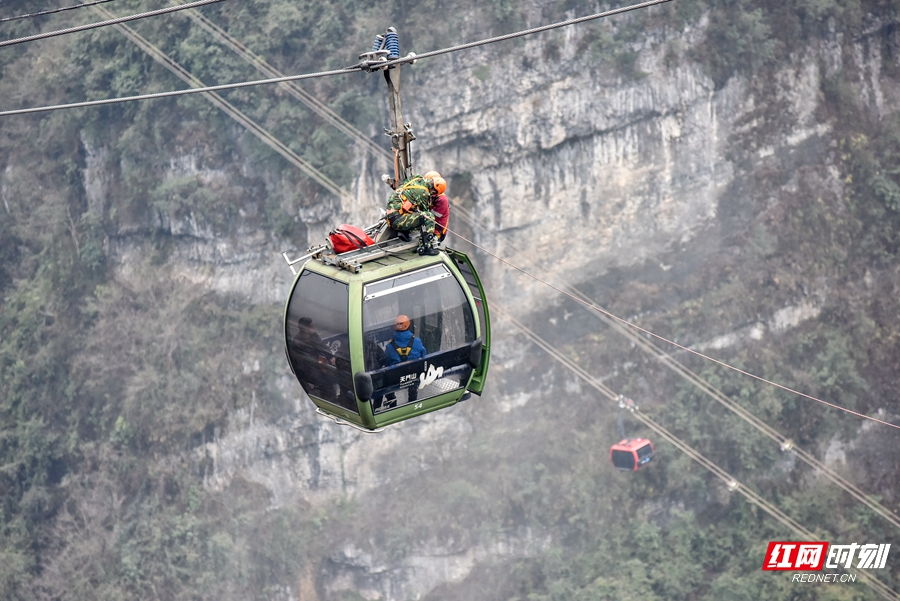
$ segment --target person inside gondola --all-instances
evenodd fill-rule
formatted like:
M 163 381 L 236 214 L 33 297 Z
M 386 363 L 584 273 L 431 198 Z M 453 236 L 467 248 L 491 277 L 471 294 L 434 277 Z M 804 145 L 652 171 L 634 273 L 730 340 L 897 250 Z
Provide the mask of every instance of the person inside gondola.
M 310 317 L 300 317 L 298 320 L 298 330 L 293 339 L 293 348 L 308 357 L 316 357 L 318 362 L 323 363 L 334 363 L 334 359 L 328 348 L 322 340 L 316 330 Z
M 439 251 L 435 247 L 436 242 L 435 231 L 436 217 L 431 209 L 432 204 L 431 197 L 435 190 L 433 181 L 420 175 L 415 175 L 408 179 L 392 193 L 387 202 L 386 218 L 391 227 L 398 232 L 399 238 L 409 240 L 409 232 L 421 227 L 422 235 L 418 251 L 422 255 L 438 255 Z
M 409 318 L 405 315 L 398 315 L 394 322 L 394 333 L 384 350 L 384 362 L 385 366 L 396 365 L 405 361 L 414 361 L 423 357 L 428 354 L 421 339 L 417 338 L 409 329 L 410 323 Z
M 407 316 L 401 314 L 396 317 L 394 325 L 394 334 L 384 349 L 384 364 L 387 368 L 404 362 L 411 361 L 423 358 L 428 354 L 420 338 L 414 336 L 410 330 L 411 322 Z M 413 385 L 407 388 L 407 403 L 417 401 L 417 386 Z M 385 406 L 394 406 L 397 400 L 395 393 L 389 393 L 386 397 Z M 376 408 L 381 406 L 381 398 L 376 403 Z
M 322 340 L 316 330 L 310 317 L 299 317 L 298 322 L 298 330 L 292 340 L 291 350 L 295 357 L 295 363 L 304 373 L 307 377 L 309 384 L 317 389 L 317 394 L 330 401 L 334 396 L 334 381 L 331 366 L 335 366 L 335 359 L 327 346 Z
M 431 198 L 431 211 L 435 218 L 435 234 L 439 244 L 445 239 L 448 229 L 450 207 L 449 204 L 449 199 L 444 193 L 447 188 L 446 182 L 437 171 L 429 171 L 423 176 L 427 179 L 431 179 L 433 183 Z

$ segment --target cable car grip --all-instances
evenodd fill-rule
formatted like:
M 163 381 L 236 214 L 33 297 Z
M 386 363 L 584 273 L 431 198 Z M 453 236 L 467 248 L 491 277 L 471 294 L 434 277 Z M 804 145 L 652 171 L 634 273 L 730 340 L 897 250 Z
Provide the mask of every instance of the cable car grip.
M 385 63 L 387 63 L 389 51 L 384 49 L 362 53 L 358 57 L 360 61 L 359 67 L 365 71 L 370 73 L 377 70 L 381 70 L 386 68 Z

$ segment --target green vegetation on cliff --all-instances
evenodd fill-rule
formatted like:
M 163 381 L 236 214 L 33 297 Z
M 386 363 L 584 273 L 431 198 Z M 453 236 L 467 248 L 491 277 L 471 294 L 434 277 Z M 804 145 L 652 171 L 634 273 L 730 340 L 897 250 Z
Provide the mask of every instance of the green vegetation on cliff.
M 184 221 L 221 239 L 263 230 L 282 240 L 302 239 L 298 212 L 335 201 L 198 96 L 11 118 L 0 126 L 0 599 L 280 599 L 299 589 L 315 599 L 317 578 L 334 567 L 335 548 L 351 539 L 370 545 L 384 562 L 400 562 L 428 540 L 454 551 L 495 545 L 507 535 L 532 542 L 431 593 L 433 599 L 599 600 L 604 599 L 870 599 L 874 594 L 860 588 L 799 589 L 758 569 L 765 543 L 787 534 L 756 508 L 730 496 L 708 475 L 664 443 L 650 468 L 626 477 L 607 468 L 606 449 L 616 434 L 591 398 L 573 403 L 571 421 L 561 422 L 550 406 L 526 408 L 529 426 L 520 432 L 479 431 L 466 449 L 415 477 L 399 480 L 361 500 L 347 496 L 322 509 L 299 502 L 270 510 L 267 490 L 237 478 L 224 493 L 208 492 L 191 451 L 234 425 L 237 413 L 275 424 L 290 410 L 278 385 L 286 371 L 279 337 L 281 308 L 210 291 L 165 269 Z M 614 312 L 657 311 L 644 322 L 663 334 L 690 340 L 771 314 L 794 297 L 830 290 L 819 319 L 784 336 L 778 348 L 748 342 L 726 357 L 733 364 L 867 413 L 886 406 L 900 414 L 894 391 L 900 352 L 897 257 L 900 245 L 900 115 L 870 116 L 859 101 L 858 74 L 848 58 L 822 85 L 819 112 L 832 129 L 844 190 L 823 195 L 814 169 L 798 174 L 798 190 L 728 239 L 738 258 L 721 256 L 676 285 L 627 282 L 602 298 Z M 880 47 L 884 74 L 898 77 L 897 2 L 884 0 L 677 1 L 659 10 L 595 25 L 585 51 L 626 78 L 635 78 L 636 43 L 649 28 L 705 26 L 701 42 L 671 60 L 698 60 L 719 88 L 739 74 L 764 95 L 773 73 L 823 39 L 842 45 L 849 57 L 863 30 Z M 347 66 L 380 29 L 393 23 L 420 52 L 458 42 L 459 30 L 474 37 L 522 28 L 526 4 L 507 0 L 477 3 L 244 0 L 204 8 L 205 13 L 286 74 Z M 614 384 L 637 397 L 651 387 L 668 395 L 649 402 L 648 412 L 829 541 L 900 543 L 900 537 L 825 483 L 795 468 L 757 435 L 605 334 L 558 340 L 587 363 L 606 365 L 625 359 L 653 369 L 621 373 Z M 6 109 L 172 89 L 181 84 L 114 30 L 104 29 L 0 50 L 0 88 Z M 332 179 L 348 187 L 353 178 L 350 143 L 293 99 L 269 88 L 230 92 L 228 98 Z M 811 450 L 857 437 L 859 423 L 715 368 L 693 365 L 709 381 Z M 255 78 L 255 72 L 180 15 L 134 23 L 139 31 L 208 84 Z M 307 88 L 374 138 L 382 121 L 380 81 L 319 79 Z M 896 438 L 869 431 L 877 451 L 864 457 L 872 472 L 859 478 L 872 490 L 894 489 L 900 475 Z M 88 12 L 2 24 L 5 39 L 93 20 Z M 116 277 L 109 257 L 140 238 L 152 252 L 131 261 L 128 281 Z M 568 1 L 540 7 L 544 22 L 595 10 L 594 4 Z M 120 0 L 109 6 L 122 15 L 165 3 Z M 402 497 L 417 508 L 402 522 L 385 519 Z M 3 15 L 46 8 L 43 2 L 0 3 Z M 778 107 L 763 106 L 759 115 L 777 131 Z M 790 179 L 789 164 L 758 186 Z M 363 511 L 373 516 L 358 532 L 352 520 Z M 536 349 L 529 357 L 537 372 L 547 361 Z M 897 590 L 896 568 L 883 578 Z M 673 294 L 681 304 L 659 310 Z

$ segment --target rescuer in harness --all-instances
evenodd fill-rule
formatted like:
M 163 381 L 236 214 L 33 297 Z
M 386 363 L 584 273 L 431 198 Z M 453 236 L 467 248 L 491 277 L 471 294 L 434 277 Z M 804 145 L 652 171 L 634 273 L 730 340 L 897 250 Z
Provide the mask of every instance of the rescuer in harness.
M 432 195 L 436 193 L 435 181 L 420 175 L 415 175 L 408 179 L 392 193 L 387 202 L 386 218 L 391 227 L 398 232 L 400 239 L 409 240 L 409 232 L 417 228 L 421 228 L 422 232 L 418 253 L 422 255 L 437 255 L 435 232 L 436 217 L 432 211 Z M 441 182 L 446 189 L 446 184 L 442 179 L 436 178 Z
M 446 182 L 437 171 L 429 171 L 423 177 L 433 180 L 433 189 L 431 199 L 431 210 L 434 215 L 436 220 L 435 231 L 439 243 L 443 241 L 446 236 L 448 228 L 450 207 L 449 204 L 449 199 L 444 193 L 447 188 Z

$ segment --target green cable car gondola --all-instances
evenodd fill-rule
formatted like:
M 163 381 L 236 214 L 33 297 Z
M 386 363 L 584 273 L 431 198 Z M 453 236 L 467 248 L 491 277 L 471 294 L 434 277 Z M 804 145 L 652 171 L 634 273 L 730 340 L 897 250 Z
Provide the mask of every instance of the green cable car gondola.
M 489 362 L 490 336 L 489 316 L 481 283 L 469 258 L 462 252 L 447 248 L 435 256 L 420 256 L 409 249 L 416 244 L 396 239 L 344 254 L 314 253 L 296 275 L 285 309 L 285 349 L 292 371 L 319 412 L 337 421 L 371 430 L 451 406 L 483 390 Z M 425 351 L 410 354 L 411 341 L 397 352 L 398 317 L 406 318 L 402 330 L 418 338 Z
M 295 265 L 307 259 L 295 279 L 285 307 L 285 349 L 291 369 L 319 412 L 341 423 L 371 431 L 433 411 L 446 408 L 483 391 L 489 362 L 490 336 L 489 316 L 481 283 L 469 258 L 462 252 L 446 248 L 436 255 L 417 255 L 415 239 L 400 240 L 384 220 L 359 234 L 373 234 L 378 243 L 356 237 L 358 250 L 335 253 L 335 246 L 320 246 L 295 261 L 283 255 L 293 271 Z M 409 145 L 415 138 L 409 124 L 403 121 L 400 96 L 400 65 L 389 65 L 389 59 L 399 57 L 399 37 L 392 27 L 376 38 L 372 51 L 360 55 L 361 65 L 368 72 L 382 71 L 388 87 L 391 128 L 385 132 L 390 135 L 394 157 L 394 177 L 382 177 L 393 189 L 413 175 Z

